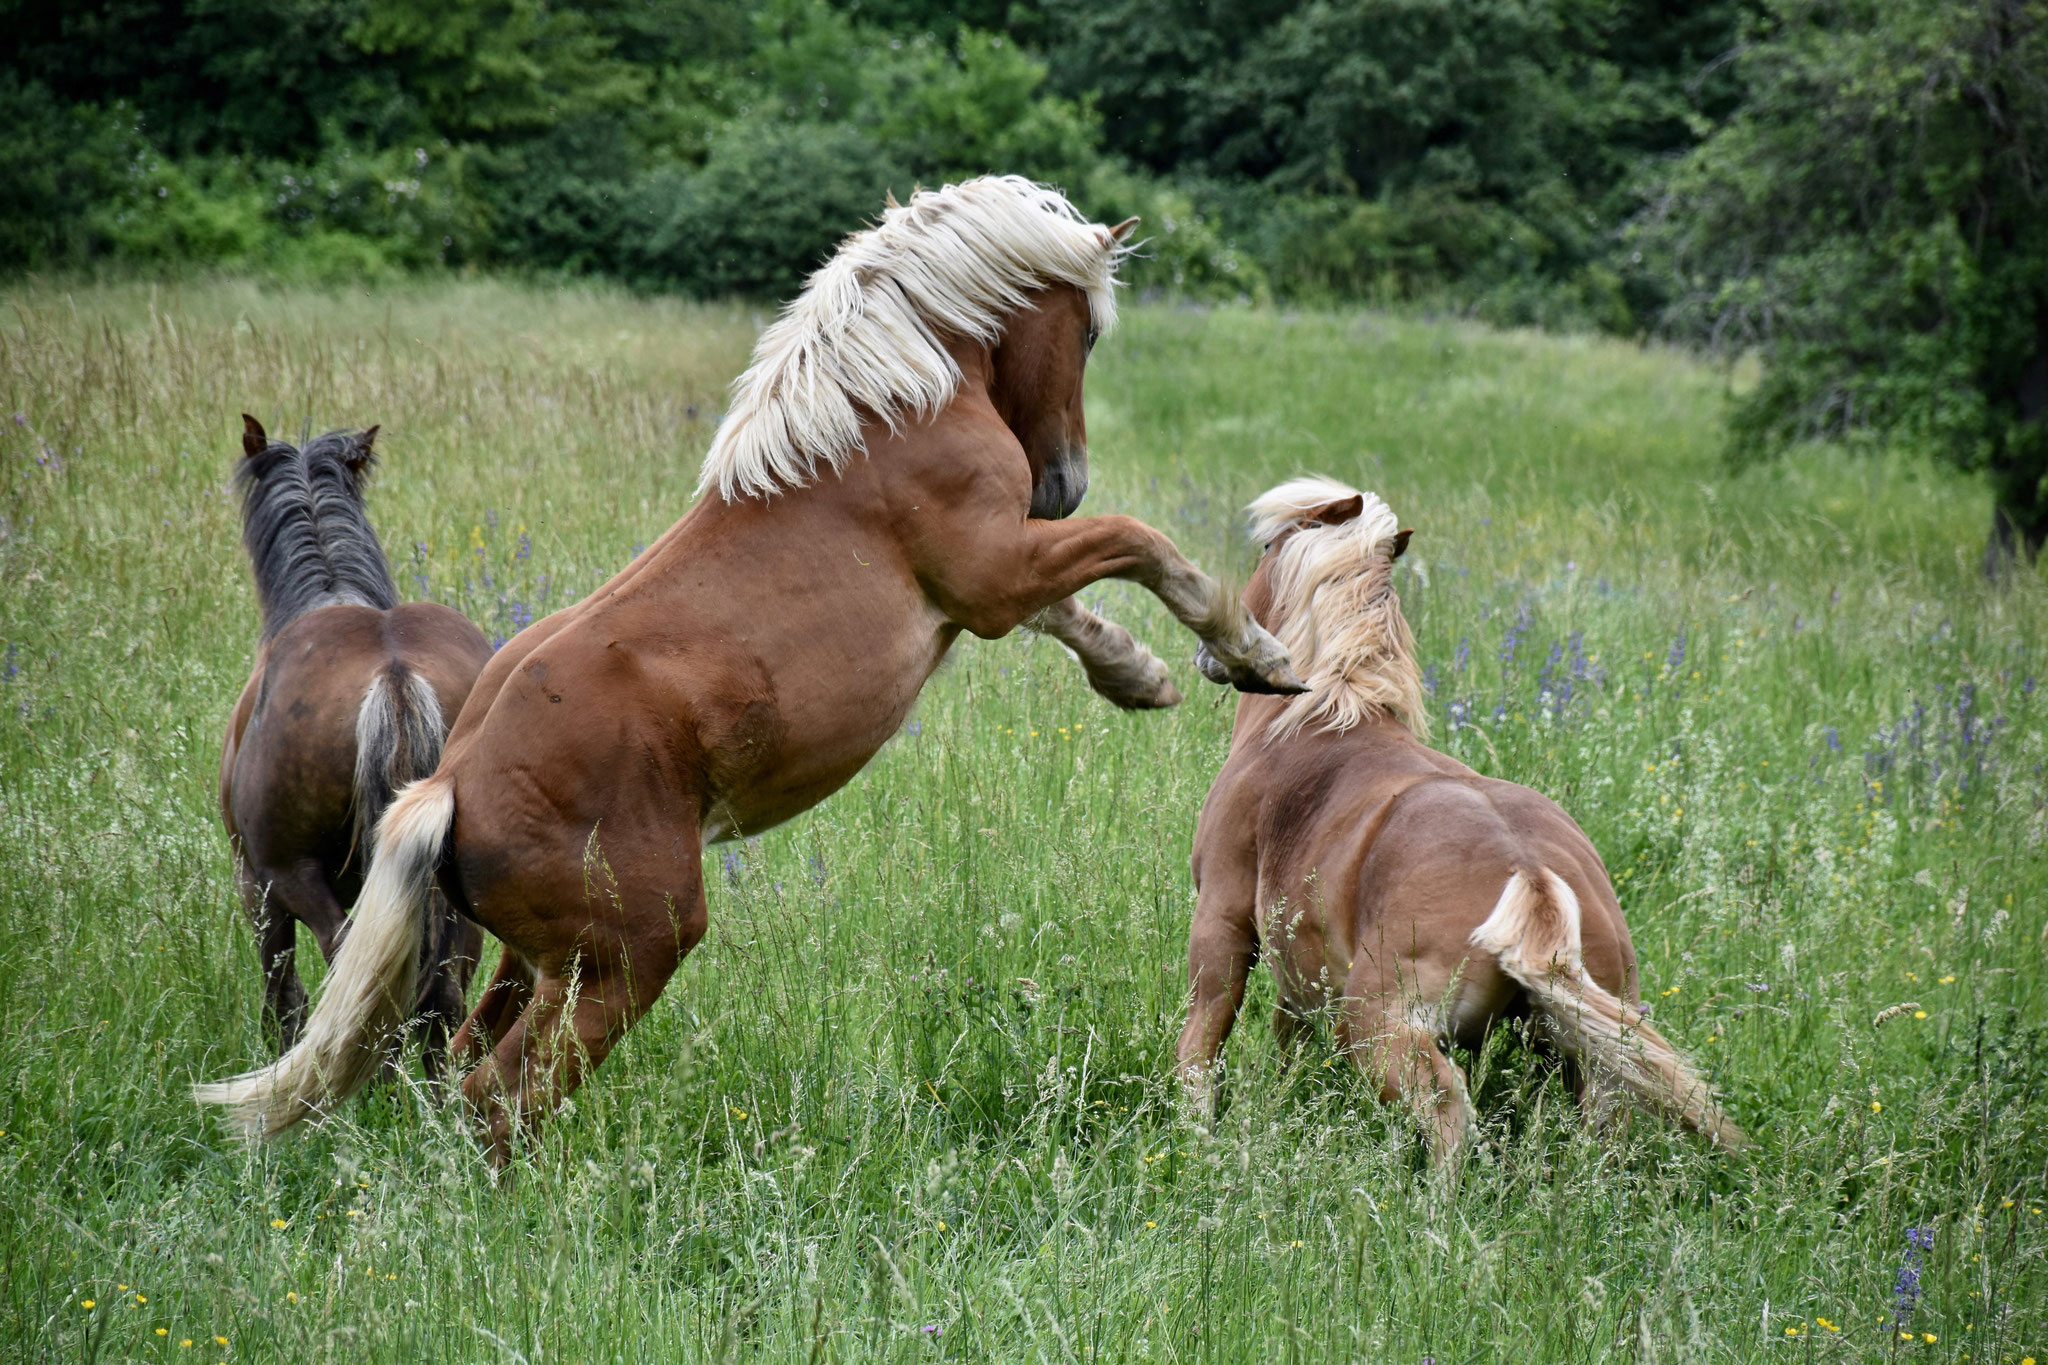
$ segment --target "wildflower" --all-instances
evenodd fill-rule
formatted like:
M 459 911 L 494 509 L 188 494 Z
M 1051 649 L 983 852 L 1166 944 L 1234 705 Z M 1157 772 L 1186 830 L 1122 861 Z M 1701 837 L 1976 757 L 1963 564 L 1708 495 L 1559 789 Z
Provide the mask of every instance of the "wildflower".
M 1948 974 L 1939 978 L 1939 984 L 1952 984 L 1957 980 L 1956 976 L 1952 974 Z
M 273 1218 L 269 1225 L 274 1229 L 285 1229 L 288 1225 L 287 1220 L 280 1218 Z
M 1913 1017 L 1917 1020 L 1924 1020 L 1929 1017 L 1925 1010 L 1915 1010 Z
M 1156 1229 L 1157 1225 L 1157 1221 L 1148 1220 L 1145 1225 L 1147 1229 Z
M 1922 1338 L 1923 1342 L 1930 1345 L 1937 1343 L 1939 1339 L 1938 1335 L 1933 1333 L 1923 1333 Z
M 296 1305 L 299 1301 L 299 1297 L 295 1291 L 288 1291 L 285 1297 L 287 1302 Z
M 188 1349 L 194 1345 L 194 1340 L 190 1338 L 182 1338 L 179 1344 L 181 1349 Z
M 948 1228 L 944 1221 L 939 1221 L 936 1226 L 938 1231 L 943 1232 Z
M 731 1108 L 730 1112 L 734 1118 L 741 1120 L 747 1119 L 749 1115 L 747 1111 L 735 1108 Z
M 228 1338 L 218 1334 L 214 1339 L 215 1343 L 223 1347 L 229 1344 Z
M 1800 1333 L 1801 1329 L 1797 1325 L 1784 1327 L 1784 1334 L 1789 1337 L 1797 1337 Z
M 96 1301 L 92 1299 L 85 1299 L 81 1301 L 81 1308 L 88 1311 L 96 1308 Z
M 147 1297 L 143 1294 L 137 1293 L 135 1296 L 135 1302 L 139 1305 L 145 1305 L 148 1301 Z
M 155 1334 L 159 1337 L 166 1337 L 168 1334 L 168 1328 L 159 1327 L 155 1330 Z

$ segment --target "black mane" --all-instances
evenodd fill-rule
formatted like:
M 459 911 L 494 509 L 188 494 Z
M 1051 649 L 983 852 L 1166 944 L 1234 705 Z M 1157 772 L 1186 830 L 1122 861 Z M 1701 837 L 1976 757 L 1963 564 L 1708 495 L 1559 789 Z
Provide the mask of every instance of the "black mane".
M 267 640 L 295 618 L 318 607 L 338 603 L 354 603 L 387 610 L 397 605 L 397 593 L 382 547 L 364 512 L 362 492 L 375 461 L 359 433 L 333 430 L 299 448 L 277 441 L 239 463 L 235 477 L 242 490 L 244 541 L 252 563 L 263 612 L 262 638 Z

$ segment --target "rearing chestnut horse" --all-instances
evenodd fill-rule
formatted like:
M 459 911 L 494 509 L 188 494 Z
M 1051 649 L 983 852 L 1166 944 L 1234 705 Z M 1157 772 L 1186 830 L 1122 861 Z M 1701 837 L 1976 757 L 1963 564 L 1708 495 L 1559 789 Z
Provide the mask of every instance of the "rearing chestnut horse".
M 926 680 L 962 631 L 993 639 L 1032 619 L 1083 655 L 1096 687 L 1127 705 L 1171 704 L 1165 671 L 1126 636 L 1068 600 L 1086 585 L 1115 576 L 1145 585 L 1202 640 L 1209 665 L 1246 691 L 1299 691 L 1281 646 L 1159 532 L 1125 515 L 1069 519 L 1088 484 L 1082 377 L 1089 347 L 1115 318 L 1114 273 L 1126 231 L 1087 223 L 1055 192 L 1015 177 L 987 178 L 917 195 L 844 243 L 761 339 L 706 460 L 697 506 L 626 569 L 584 601 L 531 626 L 493 657 L 456 725 L 437 773 L 404 792 L 388 813 L 354 927 L 299 1045 L 270 1068 L 196 1091 L 260 1132 L 276 1132 L 355 1091 L 373 1068 L 377 1041 L 402 1019 L 430 892 L 436 884 L 505 944 L 496 977 L 456 1040 L 456 1054 L 480 1061 L 463 1087 L 498 1162 L 516 1135 L 573 1090 L 655 1000 L 708 923 L 700 857 L 705 843 L 757 833 L 803 812 L 849 781 L 897 730 Z
M 283 1050 L 294 1046 L 307 999 L 294 965 L 297 924 L 306 924 L 331 963 L 347 928 L 344 907 L 359 895 L 377 822 L 397 791 L 438 765 L 448 718 L 459 711 L 491 651 L 483 634 L 460 613 L 437 603 L 399 603 L 389 567 L 363 506 L 376 432 L 331 431 L 300 448 L 270 439 L 255 418 L 246 415 L 236 479 L 243 492 L 243 534 L 263 610 L 256 664 L 228 722 L 220 767 L 220 802 L 244 906 L 257 935 L 266 979 L 265 1022 Z M 480 934 L 436 898 L 417 1007 L 427 1020 L 427 1063 L 434 1071 L 463 1012 L 463 996 L 480 947 Z

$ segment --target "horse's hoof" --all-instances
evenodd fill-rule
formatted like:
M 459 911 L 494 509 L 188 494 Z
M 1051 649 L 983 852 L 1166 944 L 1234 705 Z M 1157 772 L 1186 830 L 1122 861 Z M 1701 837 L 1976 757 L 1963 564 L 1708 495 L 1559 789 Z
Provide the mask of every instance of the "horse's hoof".
M 1231 678 L 1232 684 L 1241 692 L 1263 695 L 1301 695 L 1311 690 L 1298 676 L 1287 661 L 1283 660 L 1261 672 L 1249 668 Z
M 1195 666 L 1205 679 L 1215 684 L 1228 684 L 1233 681 L 1229 671 L 1217 658 L 1206 642 L 1198 647 L 1193 660 Z

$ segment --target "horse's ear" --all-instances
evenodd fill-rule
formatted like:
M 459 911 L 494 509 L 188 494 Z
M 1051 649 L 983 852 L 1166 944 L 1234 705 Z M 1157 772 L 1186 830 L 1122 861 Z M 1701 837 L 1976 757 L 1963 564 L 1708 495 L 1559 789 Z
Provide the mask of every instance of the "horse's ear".
M 1304 527 L 1311 525 L 1340 525 L 1357 517 L 1363 510 L 1363 498 L 1361 494 L 1354 493 L 1345 497 L 1304 512 L 1300 520 Z
M 1134 216 L 1108 229 L 1113 242 L 1120 244 L 1127 238 L 1141 221 L 1138 216 Z
M 352 471 L 360 472 L 374 461 L 373 444 L 382 424 L 372 426 L 356 438 L 344 461 Z
M 242 417 L 244 423 L 243 446 L 245 457 L 254 457 L 268 448 L 269 441 L 263 426 L 251 415 L 244 413 Z
M 1394 539 L 1390 559 L 1399 559 L 1407 548 L 1413 533 L 1412 528 L 1404 528 L 1398 531 Z

